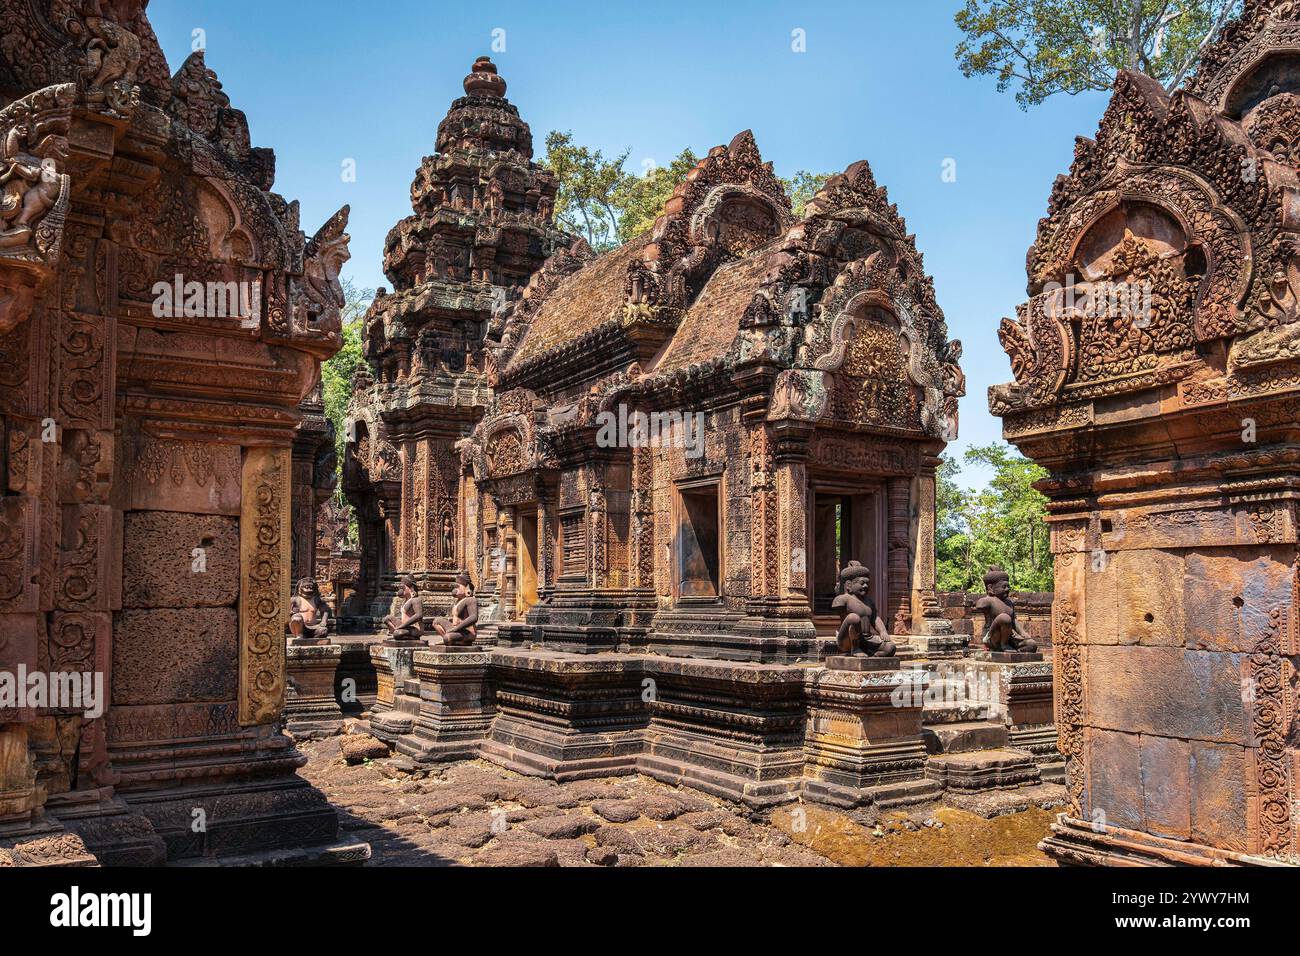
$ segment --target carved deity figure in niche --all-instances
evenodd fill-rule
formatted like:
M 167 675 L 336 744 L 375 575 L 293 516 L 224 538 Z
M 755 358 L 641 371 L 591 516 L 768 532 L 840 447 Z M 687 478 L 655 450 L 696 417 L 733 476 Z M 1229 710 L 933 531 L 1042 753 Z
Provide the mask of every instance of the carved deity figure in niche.
M 423 630 L 423 604 L 419 594 L 417 584 L 411 575 L 402 575 L 398 596 L 402 603 L 399 610 L 383 619 L 390 640 L 401 641 L 421 641 Z
M 993 565 L 983 578 L 987 594 L 975 603 L 974 608 L 985 616 L 985 630 L 982 643 L 988 651 L 1034 653 L 1037 649 L 1037 643 L 1025 634 L 1017 619 L 1015 609 L 1010 599 L 1009 575 L 999 567 Z
M 479 612 L 472 581 L 464 571 L 457 575 L 457 582 L 452 594 L 455 600 L 450 619 L 442 618 L 437 619 L 432 623 L 437 636 L 432 642 L 433 645 L 444 644 L 450 646 L 468 646 L 475 642 L 477 631 L 476 626 Z
M 846 656 L 894 657 L 896 649 L 869 594 L 870 582 L 870 570 L 858 561 L 851 561 L 839 574 L 841 592 L 835 598 L 831 606 L 842 615 L 837 637 L 839 651 Z
M 291 598 L 290 605 L 291 617 L 288 624 L 288 630 L 296 643 L 328 641 L 328 609 L 319 592 L 317 583 L 313 578 L 305 577 L 298 582 L 297 593 Z
M 444 512 L 442 516 L 439 541 L 440 547 L 439 557 L 442 562 L 451 562 L 455 556 L 455 542 L 454 525 L 451 514 Z

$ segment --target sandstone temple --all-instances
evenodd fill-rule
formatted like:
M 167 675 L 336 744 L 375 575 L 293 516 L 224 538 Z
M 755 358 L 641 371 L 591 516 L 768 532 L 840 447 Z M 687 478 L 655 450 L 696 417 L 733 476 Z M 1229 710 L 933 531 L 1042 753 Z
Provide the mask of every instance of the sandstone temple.
M 413 212 L 390 232 L 383 251 L 393 292 L 381 289 L 363 323 L 367 365 L 353 402 L 342 486 L 359 514 L 361 555 L 356 604 L 377 619 L 388 612 L 403 578 L 415 582 L 428 618 L 449 612 L 457 573 L 468 574 L 480 611 L 472 650 L 385 641 L 370 646 L 378 682 L 370 732 L 420 762 L 479 756 L 513 770 L 560 780 L 639 773 L 763 808 L 806 796 L 842 806 L 919 803 L 950 790 L 1050 789 L 1060 774 L 1051 724 L 1050 666 L 1039 657 L 1009 664 L 967 660 L 967 636 L 955 635 L 934 588 L 935 467 L 956 426 L 965 377 L 913 237 L 863 160 L 831 179 L 799 216 L 748 130 L 708 152 L 673 195 L 651 232 L 601 256 L 555 225 L 556 178 L 533 160 L 532 138 L 494 65 L 484 57 L 474 64 L 411 188 Z M 832 606 L 850 559 L 872 569 L 869 595 L 902 652 L 870 671 L 824 667 L 840 620 Z M 985 700 L 957 702 L 922 713 L 928 689 L 939 680 L 985 688 Z
M 376 757 L 425 768 L 468 761 L 555 783 L 639 777 L 761 815 L 808 805 L 853 815 L 942 804 L 988 818 L 1042 808 L 1058 813 L 1041 849 L 1066 864 L 1297 864 L 1296 663 L 1300 653 L 1300 3 L 1254 0 L 1206 48 L 1195 76 L 1173 95 L 1144 75 L 1122 71 L 1096 139 L 1080 139 L 1028 256 L 1029 301 L 997 329 L 1015 379 L 988 394 L 1008 441 L 1046 469 L 1055 594 L 1011 595 L 1006 574 L 990 568 L 985 596 L 935 590 L 936 472 L 957 428 L 966 375 L 913 234 L 864 159 L 831 178 L 799 212 L 748 130 L 707 151 L 644 235 L 599 254 L 559 222 L 560 180 L 534 156 L 533 135 L 489 57 L 474 61 L 410 187 L 411 212 L 390 230 L 381 252 L 387 281 L 362 319 L 363 350 L 337 459 L 320 366 L 341 348 L 348 207 L 307 235 L 296 203 L 275 192 L 275 153 L 251 144 L 248 125 L 198 51 L 171 73 L 140 0 L 0 0 L 0 865 L 364 864 L 372 852 L 303 773 L 305 744 L 346 731 Z

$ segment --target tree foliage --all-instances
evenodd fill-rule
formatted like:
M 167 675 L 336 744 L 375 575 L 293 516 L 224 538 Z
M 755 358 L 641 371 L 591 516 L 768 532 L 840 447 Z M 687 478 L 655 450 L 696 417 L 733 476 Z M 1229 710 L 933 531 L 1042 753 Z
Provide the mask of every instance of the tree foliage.
M 345 300 L 342 334 L 343 344 L 339 352 L 321 365 L 323 399 L 326 417 L 333 424 L 340 470 L 346 441 L 345 425 L 355 374 L 364 361 L 362 342 L 362 320 L 374 295 L 374 290 L 357 288 L 350 279 L 341 279 Z
M 626 176 L 615 192 L 615 206 L 620 215 L 617 231 L 619 242 L 626 242 L 651 229 L 675 189 L 698 163 L 698 157 L 687 147 L 667 166 L 654 166 L 642 176 Z
M 807 204 L 834 174 L 828 173 L 814 173 L 804 170 L 799 170 L 789 179 L 782 178 L 782 182 L 792 202 L 792 211 L 796 218 L 803 218 Z
M 620 213 L 617 207 L 617 195 L 627 176 L 623 167 L 631 150 L 626 150 L 615 158 L 607 160 L 601 151 L 574 143 L 572 132 L 553 131 L 546 136 L 547 153 L 542 163 L 558 177 L 559 187 L 555 209 L 557 221 L 568 231 L 580 235 L 597 251 L 604 251 L 618 244 Z
M 608 159 L 603 151 L 576 144 L 572 132 L 551 131 L 545 139 L 547 154 L 541 162 L 558 177 L 559 187 L 556 204 L 556 218 L 563 229 L 582 237 L 598 252 L 604 252 L 649 231 L 673 193 L 700 160 L 690 148 L 684 149 L 668 166 L 650 166 L 643 176 L 627 172 L 625 168 L 630 149 Z M 782 180 L 792 200 L 795 216 L 802 216 L 805 205 L 831 176 L 800 170 L 791 178 Z
M 1240 11 L 1242 0 L 967 0 L 954 19 L 964 35 L 955 53 L 964 76 L 997 76 L 999 92 L 1017 87 L 1016 100 L 1024 110 L 1059 92 L 1109 91 L 1119 70 L 1140 71 L 1165 84 L 1170 91 L 1178 87 L 1193 69 L 1203 49 L 1228 19 Z
M 345 546 L 354 547 L 357 539 L 357 525 L 355 516 L 342 493 L 341 476 L 347 436 L 345 426 L 356 372 L 364 362 L 362 339 L 363 319 L 374 296 L 374 290 L 358 288 L 350 279 L 341 278 L 345 302 L 342 314 L 342 332 L 343 344 L 339 352 L 323 363 L 321 369 L 323 402 L 326 418 L 333 424 L 336 453 L 336 466 L 340 480 L 335 493 L 335 505 L 348 513 L 348 525 L 345 535 Z
M 936 567 L 937 587 L 941 591 L 983 590 L 982 577 L 989 566 L 996 564 L 1008 571 L 1013 589 L 1029 591 L 1049 591 L 1053 589 L 1053 563 L 1046 521 L 1046 498 L 1032 486 L 1047 475 L 1046 471 L 1001 443 L 967 449 L 964 458 L 967 463 L 986 466 L 994 473 L 985 489 L 968 491 L 955 482 L 961 468 L 956 459 L 946 458 L 938 471 L 936 493 Z

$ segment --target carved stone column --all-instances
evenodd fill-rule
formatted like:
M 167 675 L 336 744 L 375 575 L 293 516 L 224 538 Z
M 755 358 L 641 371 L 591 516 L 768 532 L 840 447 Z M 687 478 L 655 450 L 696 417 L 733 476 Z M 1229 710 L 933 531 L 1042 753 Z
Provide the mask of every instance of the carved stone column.
M 777 462 L 776 482 L 778 509 L 777 520 L 780 558 L 777 563 L 777 579 L 780 603 L 783 608 L 791 609 L 808 606 L 806 501 L 807 497 L 807 466 L 804 460 L 786 458 Z
M 953 637 L 951 624 L 944 616 L 936 594 L 935 542 L 936 524 L 936 478 L 933 464 L 928 464 L 914 481 L 916 520 L 911 600 L 912 633 L 927 652 L 953 652 L 966 642 L 964 637 Z
M 556 561 L 555 549 L 556 521 L 553 502 L 554 495 L 544 488 L 540 492 L 538 511 L 539 556 L 538 581 L 539 598 L 543 601 L 548 600 L 555 587 Z
M 498 547 L 501 553 L 501 562 L 498 574 L 498 588 L 501 595 L 501 612 L 503 620 L 516 620 L 517 586 L 517 544 L 515 524 L 515 509 L 511 507 L 502 507 L 498 513 Z
M 889 478 L 887 486 L 887 579 L 888 583 L 886 621 L 891 633 L 904 634 L 911 630 L 912 565 L 911 518 L 912 509 L 911 492 L 912 479 L 905 477 Z
M 381 499 L 380 503 L 383 537 L 381 545 L 382 571 L 381 578 L 387 578 L 399 573 L 401 569 L 399 551 L 401 524 L 401 508 L 399 495 Z
M 609 587 L 608 534 L 608 520 L 603 463 L 590 465 L 587 471 L 590 480 L 588 492 L 588 535 L 589 579 L 593 588 L 602 589 Z

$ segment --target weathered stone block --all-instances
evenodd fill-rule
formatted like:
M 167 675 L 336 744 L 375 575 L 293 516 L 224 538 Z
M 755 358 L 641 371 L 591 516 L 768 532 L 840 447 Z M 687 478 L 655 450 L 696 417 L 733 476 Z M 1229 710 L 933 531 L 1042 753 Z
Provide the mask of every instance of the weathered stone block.
M 1157 550 L 1138 550 L 1117 552 L 1111 560 L 1113 567 L 1108 573 L 1114 577 L 1116 584 L 1117 643 L 1162 646 L 1182 646 L 1184 625 L 1183 591 L 1184 573 L 1184 560 L 1178 552 Z
M 114 622 L 112 704 L 156 704 L 195 701 L 228 701 L 236 698 L 238 687 L 238 627 L 236 610 L 230 608 L 201 608 L 183 611 L 170 609 L 124 611 Z
M 1192 839 L 1199 843 L 1225 850 L 1246 851 L 1248 781 L 1249 775 L 1247 753 L 1244 747 L 1196 742 L 1191 746 L 1191 805 Z
M 123 607 L 128 608 L 234 607 L 239 595 L 239 532 L 237 519 L 212 515 L 198 515 L 154 511 L 126 513 L 124 520 L 123 578 Z
M 1089 647 L 1086 666 L 1086 722 L 1093 727 L 1198 740 L 1245 744 L 1249 726 L 1242 701 L 1241 655 L 1163 647 L 1104 647 Z
M 1084 817 L 1109 826 L 1117 826 L 1129 829 L 1141 829 L 1143 817 L 1143 800 L 1141 790 L 1141 771 L 1140 738 L 1135 734 L 1094 730 L 1089 732 L 1089 750 L 1091 761 L 1089 780 L 1088 806 L 1084 808 Z
M 1191 793 L 1190 780 L 1191 746 L 1187 741 L 1154 736 L 1143 736 L 1140 741 L 1144 829 L 1155 835 L 1176 839 L 1188 839 L 1191 829 Z
M 1208 549 L 1189 552 L 1186 559 L 1185 598 L 1188 610 L 1186 625 L 1186 645 L 1190 648 L 1236 652 L 1252 650 L 1258 641 L 1267 635 L 1271 613 L 1275 608 L 1290 606 L 1293 571 L 1291 560 L 1281 548 L 1256 549 Z
M 1115 573 L 1109 569 L 1101 571 L 1083 570 L 1082 575 L 1085 590 L 1084 617 L 1083 624 L 1087 642 L 1091 644 L 1116 644 L 1120 642 L 1117 603 L 1117 586 Z M 1081 557 L 1084 562 L 1091 560 L 1087 554 Z
M 128 442 L 122 466 L 123 473 L 129 480 L 123 483 L 130 500 L 123 506 L 130 510 L 153 510 L 177 513 L 239 515 L 241 499 L 241 450 L 238 445 L 161 439 L 141 433 Z

